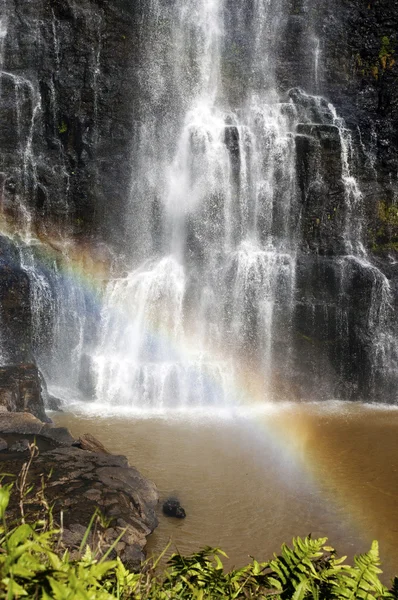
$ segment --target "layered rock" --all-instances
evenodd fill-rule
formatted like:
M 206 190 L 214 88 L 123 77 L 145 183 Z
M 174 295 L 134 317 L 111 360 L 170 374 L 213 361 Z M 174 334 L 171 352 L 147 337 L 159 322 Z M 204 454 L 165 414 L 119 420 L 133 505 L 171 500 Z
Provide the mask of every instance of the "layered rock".
M 36 367 L 31 365 L 18 367 L 0 367 L 0 471 L 5 475 L 3 481 L 13 480 L 18 477 L 23 466 L 34 453 L 34 458 L 29 468 L 26 485 L 32 485 L 32 490 L 25 498 L 25 514 L 34 521 L 48 515 L 44 514 L 48 505 L 53 506 L 53 516 L 58 524 L 63 528 L 62 543 L 73 554 L 77 552 L 92 517 L 97 510 L 102 515 L 101 526 L 97 523 L 95 529 L 101 540 L 92 533 L 87 541 L 94 547 L 101 541 L 101 549 L 103 553 L 116 542 L 113 554 L 120 556 L 130 568 L 137 568 L 143 559 L 147 536 L 157 527 L 156 507 L 159 499 L 156 486 L 144 477 L 133 467 L 129 466 L 125 456 L 112 456 L 97 439 L 87 433 L 77 441 L 66 428 L 55 426 L 47 422 L 41 393 L 39 373 Z M 13 487 L 14 500 L 11 504 L 11 517 L 17 519 L 19 515 L 18 487 Z M 42 483 L 45 479 L 45 503 L 40 499 Z
M 27 431 L 35 429 L 35 425 L 30 419 L 25 422 L 25 430 L 23 434 L 0 432 L 2 441 L 8 444 L 8 448 L 0 451 L 0 464 L 2 471 L 17 477 L 23 464 L 29 455 L 29 444 L 36 444 L 40 451 L 38 457 L 34 459 L 28 473 L 27 485 L 34 485 L 34 491 L 25 499 L 25 514 L 34 520 L 39 519 L 46 506 L 40 504 L 36 495 L 40 488 L 42 478 L 45 473 L 45 488 L 44 492 L 46 500 L 53 508 L 53 516 L 58 524 L 63 524 L 62 538 L 64 546 L 74 554 L 78 550 L 91 519 L 96 511 L 100 512 L 106 525 L 98 529 L 102 537 L 101 551 L 105 552 L 116 540 L 115 553 L 131 568 L 137 568 L 145 557 L 143 553 L 147 536 L 157 527 L 156 506 L 159 499 L 155 485 L 146 479 L 135 469 L 129 466 L 126 458 L 122 456 L 115 456 L 101 452 L 92 452 L 73 445 L 60 444 L 40 433 L 32 434 Z M 18 501 L 12 503 L 11 517 L 18 518 Z M 92 534 L 87 542 L 94 546 L 99 542 Z

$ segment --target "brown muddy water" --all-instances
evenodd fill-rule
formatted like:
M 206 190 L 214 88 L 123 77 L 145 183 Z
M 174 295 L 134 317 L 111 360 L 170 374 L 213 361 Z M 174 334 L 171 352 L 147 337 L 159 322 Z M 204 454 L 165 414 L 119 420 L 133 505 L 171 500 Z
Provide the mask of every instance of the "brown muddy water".
M 211 415 L 200 412 L 173 413 L 168 416 L 110 412 L 94 405 L 73 407 L 69 413 L 53 415 L 57 424 L 69 427 L 75 436 L 88 432 L 100 439 L 110 451 L 127 456 L 130 463 L 157 484 L 162 499 L 177 495 L 188 514 L 183 522 L 159 515 L 159 526 L 147 545 L 149 552 L 159 553 L 171 539 L 173 549 L 187 554 L 207 545 L 222 547 L 229 555 L 228 566 L 242 566 L 252 556 L 263 561 L 280 548 L 281 543 L 297 535 L 327 536 L 340 553 L 350 555 L 367 550 L 373 539 L 378 539 L 386 578 L 398 573 L 398 408 L 333 402 L 312 404 L 270 404 L 234 414 L 221 412 Z

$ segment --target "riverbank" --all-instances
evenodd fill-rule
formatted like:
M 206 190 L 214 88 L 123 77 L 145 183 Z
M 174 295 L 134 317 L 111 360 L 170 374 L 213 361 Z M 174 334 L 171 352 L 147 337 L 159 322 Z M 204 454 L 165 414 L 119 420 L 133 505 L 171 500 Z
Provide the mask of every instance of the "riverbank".
M 11 520 L 18 520 L 23 514 L 32 521 L 41 520 L 51 506 L 54 526 L 62 528 L 63 544 L 72 554 L 77 551 L 94 514 L 102 515 L 95 524 L 96 541 L 90 536 L 91 543 L 100 543 L 102 552 L 106 553 L 110 547 L 114 547 L 113 555 L 117 554 L 130 569 L 137 569 L 143 560 L 147 538 L 158 525 L 156 510 L 158 502 L 158 493 L 155 484 L 141 475 L 137 469 L 129 465 L 127 458 L 121 454 L 112 454 L 93 436 L 84 434 L 74 437 L 67 428 L 55 426 L 45 414 L 37 373 L 31 365 L 28 378 L 26 369 L 20 368 L 25 387 L 19 385 L 18 367 L 10 367 L 12 387 L 3 386 L 0 395 L 0 471 L 3 475 L 2 484 L 14 482 L 9 510 Z M 28 398 L 34 413 L 41 415 L 43 420 L 23 410 Z M 17 390 L 18 404 L 13 400 Z M 10 408 L 19 408 L 18 412 L 11 412 Z M 3 380 L 5 375 L 6 368 L 2 368 Z

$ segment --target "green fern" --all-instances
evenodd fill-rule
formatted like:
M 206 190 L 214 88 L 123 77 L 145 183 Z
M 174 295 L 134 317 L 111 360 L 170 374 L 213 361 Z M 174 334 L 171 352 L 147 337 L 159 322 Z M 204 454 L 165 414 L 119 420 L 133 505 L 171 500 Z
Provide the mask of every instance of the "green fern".
M 322 538 L 315 540 L 308 537 L 304 539 L 298 538 L 293 538 L 293 549 L 283 544 L 281 555 L 274 555 L 274 559 L 269 562 L 268 566 L 271 570 L 269 581 L 276 591 L 280 591 L 280 598 L 283 600 L 301 600 L 307 597 L 309 593 L 316 594 L 317 586 L 313 585 L 320 579 L 316 566 L 318 561 L 324 557 L 324 548 L 327 538 Z
M 341 569 L 336 575 L 336 580 L 333 584 L 334 590 L 334 597 L 346 600 L 353 600 L 357 599 L 366 600 L 372 600 L 382 598 L 387 598 L 388 589 L 380 582 L 379 576 L 382 572 L 380 565 L 379 550 L 377 541 L 373 541 L 370 552 L 354 557 L 355 567 L 346 567 Z
M 327 539 L 295 538 L 292 547 L 283 544 L 280 555 L 268 562 L 260 563 L 255 560 L 245 567 L 225 572 L 222 561 L 224 554 L 221 550 L 208 547 L 190 556 L 173 554 L 164 573 L 158 572 L 158 561 L 146 561 L 139 573 L 131 573 L 120 560 L 108 561 L 106 552 L 102 557 L 87 545 L 92 521 L 83 540 L 78 558 L 72 561 L 69 553 L 62 550 L 58 532 L 47 528 L 43 523 L 22 523 L 11 529 L 7 526 L 7 511 L 12 487 L 0 486 L 0 600 L 23 597 L 29 600 L 158 600 L 363 600 L 398 599 L 398 579 L 394 580 L 390 591 L 380 581 L 380 562 L 377 542 L 373 542 L 370 552 L 356 557 L 353 568 L 345 563 L 345 557 L 337 558 L 335 550 L 326 544 Z

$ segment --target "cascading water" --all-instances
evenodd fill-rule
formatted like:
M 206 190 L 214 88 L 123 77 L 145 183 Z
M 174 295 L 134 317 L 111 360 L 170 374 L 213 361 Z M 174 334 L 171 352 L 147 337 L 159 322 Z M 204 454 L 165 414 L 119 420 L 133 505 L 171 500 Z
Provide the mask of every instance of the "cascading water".
M 270 398 L 275 391 L 275 378 L 290 371 L 293 348 L 292 325 L 296 299 L 296 260 L 300 242 L 300 211 L 296 161 L 296 134 L 300 126 L 322 124 L 336 131 L 341 155 L 341 177 L 345 190 L 344 253 L 362 255 L 360 218 L 353 219 L 362 197 L 350 169 L 351 137 L 332 105 L 321 98 L 294 91 L 286 101 L 280 101 L 276 88 L 273 59 L 284 11 L 281 3 L 258 0 L 254 5 L 249 24 L 243 11 L 220 0 L 208 0 L 197 3 L 151 3 L 146 16 L 146 33 L 150 32 L 143 54 L 143 93 L 148 99 L 135 138 L 131 202 L 132 260 L 137 266 L 126 278 L 109 284 L 102 315 L 101 340 L 93 359 L 97 378 L 97 397 L 106 402 L 160 407 L 240 401 L 246 399 L 239 386 L 247 377 L 247 364 L 262 381 L 261 398 Z M 231 48 L 237 37 L 254 40 L 249 48 L 240 46 L 241 57 L 231 57 Z M 239 75 L 242 64 L 250 75 L 246 87 L 238 90 L 234 66 Z M 316 45 L 315 86 L 319 81 L 319 40 Z
M 31 73 L 12 73 L 3 64 L 9 13 L 0 16 L 0 91 L 14 89 L 17 163 L 11 174 L 6 163 L 2 177 L 2 214 L 17 222 L 9 241 L 17 248 L 18 264 L 29 278 L 34 355 L 50 384 L 78 388 L 103 403 L 155 408 L 232 404 L 253 399 L 271 399 L 289 394 L 305 398 L 300 386 L 307 366 L 302 367 L 302 344 L 312 345 L 314 356 L 308 367 L 316 394 L 326 378 L 319 355 L 326 355 L 335 377 L 323 396 L 338 395 L 338 380 L 352 377 L 346 362 L 358 363 L 363 352 L 369 368 L 368 392 L 372 393 L 382 377 L 393 381 L 398 374 L 398 356 L 391 287 L 366 250 L 362 192 L 355 176 L 355 147 L 353 136 L 333 105 L 321 96 L 323 47 L 319 34 L 311 31 L 298 50 L 308 53 L 307 91 L 289 87 L 280 68 L 280 52 L 291 8 L 286 0 L 252 0 L 237 5 L 230 0 L 152 0 L 140 9 L 140 48 L 136 66 L 138 90 L 131 146 L 131 179 L 117 255 L 105 276 L 95 281 L 95 298 L 74 278 L 73 226 L 81 220 L 73 214 L 71 185 L 76 171 L 90 151 L 101 151 L 100 125 L 103 37 L 103 15 L 73 4 L 70 19 L 81 20 L 92 33 L 89 92 L 82 93 L 81 104 L 91 97 L 92 115 L 81 130 L 62 118 L 57 83 L 64 76 L 62 37 L 66 26 L 54 8 L 50 10 L 51 23 L 52 73 L 47 92 Z M 44 113 L 59 193 L 50 198 L 37 168 L 41 161 L 35 136 L 44 131 Z M 38 199 L 39 213 L 57 212 L 55 252 L 43 259 L 48 237 L 32 198 Z M 81 135 L 81 157 L 68 156 L 69 128 L 73 139 Z M 365 283 L 364 301 L 355 302 L 353 291 L 359 276 Z M 100 189 L 99 169 L 90 178 L 92 187 Z M 361 344 L 352 342 L 360 329 Z M 9 201 L 10 178 L 15 192 Z
M 101 341 L 94 358 L 97 375 L 97 398 L 123 404 L 159 406 L 216 403 L 236 400 L 236 380 L 239 376 L 238 356 L 257 365 L 267 382 L 273 370 L 273 346 L 276 326 L 288 336 L 294 293 L 297 203 L 294 136 L 289 120 L 289 107 L 276 102 L 272 70 L 265 74 L 264 46 L 272 45 L 268 35 L 274 35 L 278 16 L 269 2 L 257 2 L 253 19 L 255 47 L 250 60 L 256 81 L 239 107 L 230 106 L 223 57 L 228 36 L 225 4 L 220 0 L 207 0 L 199 3 L 151 3 L 147 26 L 154 32 L 144 51 L 146 83 L 152 102 L 140 123 L 135 151 L 139 158 L 134 170 L 131 207 L 134 241 L 133 259 L 143 261 L 126 279 L 110 283 L 102 316 Z M 169 45 L 162 45 L 161 22 L 171 37 Z M 160 106 L 169 92 L 173 96 L 172 105 Z M 281 303 L 284 315 L 277 314 Z

